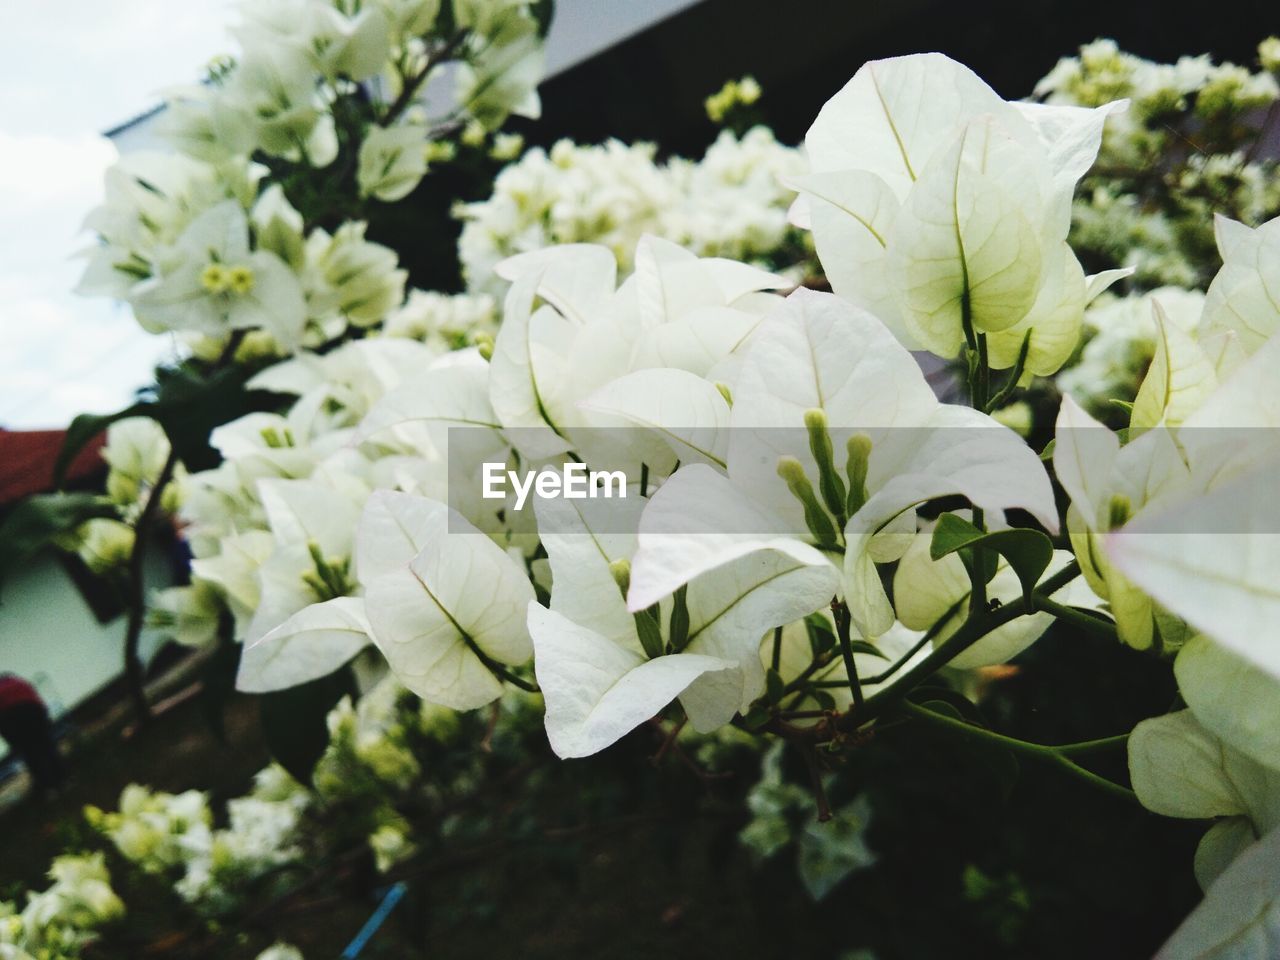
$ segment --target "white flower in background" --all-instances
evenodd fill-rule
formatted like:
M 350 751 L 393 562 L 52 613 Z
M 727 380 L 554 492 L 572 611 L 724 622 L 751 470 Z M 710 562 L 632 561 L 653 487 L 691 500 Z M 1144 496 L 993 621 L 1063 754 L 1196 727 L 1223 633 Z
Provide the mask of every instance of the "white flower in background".
M 1235 334 L 1245 352 L 1251 354 L 1280 329 L 1280 217 L 1253 229 L 1220 216 L 1215 219 L 1215 232 L 1223 264 L 1206 293 L 1201 328 L 1201 337 L 1227 333 Z
M 147 624 L 184 646 L 201 648 L 212 644 L 217 640 L 223 607 L 217 590 L 207 581 L 197 580 L 190 585 L 169 588 L 153 593 L 149 603 Z
M 298 948 L 286 943 L 276 943 L 256 956 L 256 960 L 304 960 L 304 956 Z
M 320 167 L 327 166 L 336 157 L 338 145 L 333 122 L 317 84 L 313 60 L 301 46 L 265 40 L 246 48 L 222 86 L 221 95 L 228 108 L 253 116 L 255 124 L 255 143 L 267 154 Z M 242 43 L 247 34 L 241 33 Z
M 724 256 L 749 262 L 779 258 L 791 233 L 785 213 L 795 194 L 781 179 L 802 173 L 805 163 L 796 149 L 779 144 L 767 128 L 757 127 L 739 139 L 725 130 L 698 162 L 675 158 L 663 164 L 656 162 L 656 145 L 644 143 L 627 145 L 613 139 L 600 146 L 583 146 L 562 139 L 547 152 L 536 147 L 498 174 L 490 199 L 461 206 L 463 228 L 458 251 L 470 291 L 501 292 L 492 268 L 507 257 L 559 244 L 590 243 L 609 247 L 623 273 L 631 271 L 640 238 L 649 233 L 684 246 L 699 256 Z
M 398 258 L 393 250 L 365 239 L 366 223 L 349 221 L 331 235 L 320 229 L 313 230 L 306 240 L 306 265 L 301 278 L 307 294 L 306 308 L 309 319 L 321 324 L 339 317 L 356 326 L 367 327 L 377 323 L 403 300 L 407 272 L 398 267 Z M 341 331 L 341 326 L 329 334 Z
M 402 45 L 407 39 L 420 36 L 431 30 L 440 12 L 441 0 L 375 0 L 376 4 L 383 12 L 389 23 L 394 45 Z
M 89 261 L 77 289 L 78 293 L 128 299 L 137 285 L 155 275 L 157 259 L 161 253 L 176 244 L 189 225 L 202 214 L 232 198 L 245 208 L 251 205 L 266 168 L 242 159 L 213 164 L 181 155 L 142 151 L 125 155 L 105 173 L 105 202 L 89 214 L 83 226 L 98 234 L 99 242 L 84 253 Z
M 419 340 L 434 348 L 442 350 L 467 346 L 477 333 L 495 336 L 498 326 L 498 302 L 490 294 L 442 294 L 430 291 L 411 290 L 403 305 L 390 313 L 383 324 L 382 333 L 389 337 L 401 337 Z
M 141 324 L 151 330 L 191 330 L 216 337 L 234 329 L 264 329 L 287 348 L 300 343 L 306 316 L 306 307 L 298 280 L 288 266 L 274 253 L 251 249 L 247 217 L 239 204 L 227 201 L 207 211 L 189 225 L 175 244 L 157 257 L 158 274 L 134 290 L 131 300 Z
M 1152 303 L 1158 302 L 1168 320 L 1183 332 L 1191 333 L 1197 329 L 1204 306 L 1204 295 L 1197 291 L 1171 287 L 1162 287 L 1147 293 L 1120 297 L 1104 295 L 1089 306 L 1084 316 L 1087 339 L 1077 363 L 1061 371 L 1056 378 L 1057 385 L 1093 414 L 1100 416 L 1112 399 L 1130 401 L 1135 397 L 1142 378 L 1155 353 L 1158 333 Z
M 812 173 L 795 181 L 807 200 L 798 213 L 813 228 L 817 251 L 835 291 L 879 316 L 906 344 L 953 357 L 967 340 L 985 332 L 994 368 L 1013 366 L 1026 336 L 1031 338 L 1025 369 L 1043 375 L 1059 369 L 1075 348 L 1089 290 L 1081 268 L 1066 243 L 1074 186 L 1096 157 L 1105 118 L 1117 105 L 1093 110 L 1005 102 L 968 69 L 936 53 L 869 62 L 822 109 L 805 138 Z
M 650 391 L 658 379 L 692 393 L 713 410 L 726 404 L 706 377 L 732 381 L 735 360 L 768 309 L 779 301 L 769 291 L 788 285 L 783 278 L 731 261 L 699 257 L 655 237 L 644 237 L 636 250 L 636 271 L 615 290 L 615 263 L 607 248 L 591 245 L 574 245 L 526 254 L 504 262 L 500 270 L 513 280 L 490 365 L 490 395 L 496 415 L 517 448 L 534 459 L 559 455 L 583 443 L 597 447 L 578 451 L 589 462 L 608 463 L 611 469 L 638 468 L 642 460 L 661 473 L 660 463 L 680 454 L 653 454 L 666 446 L 660 435 L 648 446 L 638 431 L 610 436 L 589 427 L 661 427 L 662 411 L 632 406 L 632 398 L 663 405 L 663 394 Z M 673 399 L 665 408 L 677 420 L 686 413 Z M 674 421 L 676 428 L 695 426 Z M 622 381 L 629 374 L 642 380 Z
M 384 202 L 393 202 L 406 196 L 415 189 L 427 170 L 426 147 L 427 131 L 424 125 L 404 124 L 388 128 L 375 127 L 370 130 L 360 146 L 357 179 L 361 196 L 373 196 Z
M 481 11 L 482 3 L 460 3 L 454 8 L 457 25 L 463 29 L 471 28 L 474 32 L 468 40 L 468 57 L 458 65 L 456 98 L 459 105 L 488 130 L 495 130 L 512 114 L 533 119 L 541 116 L 541 103 L 536 89 L 544 73 L 544 50 L 537 23 L 524 1 L 489 4 L 489 10 Z
M 107 493 L 117 505 L 127 508 L 140 503 L 161 474 L 170 452 L 170 444 L 161 426 L 149 417 L 128 417 L 114 422 L 108 427 L 106 442 L 102 450 L 102 456 L 109 468 L 106 486 Z
M 92 572 L 102 575 L 124 570 L 128 565 L 135 541 L 134 529 L 129 525 L 119 520 L 107 518 L 93 518 L 80 525 L 78 535 L 80 540 L 77 551 L 81 559 Z

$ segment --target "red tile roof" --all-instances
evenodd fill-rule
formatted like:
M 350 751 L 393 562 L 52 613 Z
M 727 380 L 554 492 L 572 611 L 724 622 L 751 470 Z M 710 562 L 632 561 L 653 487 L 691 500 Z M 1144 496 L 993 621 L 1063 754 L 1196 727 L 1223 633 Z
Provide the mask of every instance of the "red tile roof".
M 6 505 L 29 495 L 54 489 L 53 468 L 64 442 L 66 430 L 11 431 L 0 429 L 0 506 Z M 99 452 L 106 441 L 104 433 L 94 438 L 74 459 L 67 470 L 66 483 L 71 484 L 88 479 L 106 468 Z

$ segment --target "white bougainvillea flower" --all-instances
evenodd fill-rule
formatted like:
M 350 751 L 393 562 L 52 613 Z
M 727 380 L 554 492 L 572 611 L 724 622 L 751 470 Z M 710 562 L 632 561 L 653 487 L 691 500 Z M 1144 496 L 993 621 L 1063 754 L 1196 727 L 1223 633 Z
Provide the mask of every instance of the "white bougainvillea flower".
M 1201 323 L 1201 337 L 1228 332 L 1236 334 L 1245 352 L 1251 354 L 1280 330 L 1280 218 L 1274 219 L 1254 229 L 1217 214 L 1215 218 L 1215 233 L 1223 265 L 1208 288 Z
M 1174 666 L 1180 693 L 1201 724 L 1212 733 L 1261 764 L 1273 766 L 1280 765 L 1280 680 L 1243 657 L 1202 635 L 1191 639 L 1178 653 Z
M 1202 496 L 1180 500 L 1169 508 L 1148 513 L 1106 538 L 1106 555 L 1121 572 L 1159 602 L 1203 633 L 1274 677 L 1280 678 L 1280 643 L 1276 643 L 1274 625 L 1280 613 L 1280 592 L 1275 588 L 1280 571 L 1280 507 L 1274 497 L 1275 460 L 1221 484 Z
M 230 198 L 247 208 L 256 196 L 266 168 L 241 158 L 215 165 L 187 156 L 167 152 L 139 151 L 126 154 L 105 172 L 104 202 L 87 216 L 84 226 L 97 233 L 99 242 L 84 252 L 88 262 L 77 292 L 128 300 L 136 286 L 154 275 L 157 255 L 173 245 L 195 218 Z
M 995 517 L 1014 507 L 1027 510 L 1052 529 L 1057 525 L 1050 486 L 1039 460 L 1015 434 L 973 410 L 938 403 L 913 358 L 877 319 L 836 296 L 798 289 L 754 334 L 737 382 L 730 421 L 726 478 L 706 466 L 683 467 L 656 493 L 644 514 L 629 598 L 631 609 L 643 609 L 727 562 L 758 553 L 780 553 L 811 563 L 820 546 L 843 565 L 843 594 L 860 633 L 871 638 L 887 631 L 895 619 L 874 564 L 899 557 L 915 531 L 914 506 L 941 497 L 960 494 Z M 801 503 L 779 476 L 779 463 L 787 457 L 814 482 L 820 476 L 805 419 L 819 414 L 829 438 L 835 472 L 849 475 L 852 449 L 862 458 L 855 510 L 825 519 L 833 534 L 824 544 L 811 529 Z
M 1273 829 L 1264 837 L 1248 846 L 1208 890 L 1204 900 L 1179 927 L 1153 960 L 1215 960 L 1219 958 L 1237 960 L 1266 960 L 1280 953 L 1280 829 Z
M 1272 338 L 1243 363 L 1183 422 L 1176 435 L 1190 470 L 1189 495 L 1163 502 L 1160 510 L 1151 509 L 1108 538 L 1105 553 L 1124 574 L 1164 606 L 1219 643 L 1272 674 L 1280 677 L 1280 645 L 1271 641 L 1274 618 L 1280 614 L 1280 599 L 1274 586 L 1280 566 L 1280 506 L 1274 496 L 1272 480 L 1280 450 L 1280 386 L 1274 372 L 1280 359 L 1280 338 Z
M 837 584 L 836 571 L 815 551 L 741 558 L 689 585 L 676 611 L 674 601 L 634 615 L 628 611 L 615 570 L 635 555 L 636 527 L 644 501 L 638 496 L 629 501 L 538 500 L 539 527 L 552 567 L 551 610 L 531 603 L 528 622 L 535 646 L 537 675 L 547 706 L 547 729 L 554 750 L 561 756 L 581 756 L 603 749 L 678 697 L 696 730 L 708 732 L 724 724 L 764 691 L 764 671 L 759 652 L 761 635 L 806 614 L 833 594 Z M 647 650 L 638 632 L 638 618 L 651 618 L 651 644 L 660 644 L 664 652 Z
M 305 321 L 305 306 L 299 282 L 288 266 L 274 253 L 250 250 L 248 219 L 239 203 L 227 201 L 202 214 L 185 230 L 175 245 L 158 257 L 158 275 L 136 289 L 132 299 L 140 323 L 153 332 L 168 330 L 190 330 L 213 336 L 225 335 L 231 329 L 264 329 L 286 348 L 299 344 Z
M 517 256 L 499 265 L 499 273 L 513 281 L 490 367 L 492 407 L 516 449 L 536 461 L 573 451 L 588 462 L 634 472 L 644 463 L 656 474 L 668 472 L 677 454 L 670 453 L 664 440 L 631 427 L 650 426 L 655 410 L 633 380 L 605 394 L 599 390 L 636 371 L 664 369 L 648 377 L 676 381 L 691 403 L 706 398 L 713 409 L 724 401 L 710 398 L 712 383 L 696 384 L 693 378 L 730 379 L 734 359 L 776 298 L 765 292 L 788 284 L 781 277 L 727 260 L 699 258 L 673 244 L 646 235 L 637 246 L 635 272 L 615 291 L 616 260 L 606 247 L 570 245 Z M 673 404 L 666 405 L 680 427 L 690 427 Z M 670 371 L 686 371 L 691 377 L 667 376 Z M 636 398 L 647 402 L 632 410 Z
M 1135 728 L 1128 741 L 1130 776 L 1141 804 L 1160 815 L 1194 819 L 1220 819 L 1203 838 L 1196 856 L 1196 876 L 1206 888 L 1249 843 L 1280 825 L 1280 770 L 1257 762 L 1206 730 L 1189 709 L 1144 721 Z
M 381 490 L 370 497 L 358 525 L 356 566 L 363 589 L 372 639 L 402 683 L 425 700 L 463 711 L 481 706 L 501 696 L 502 685 L 491 667 L 521 665 L 533 651 L 525 623 L 528 605 L 534 598 L 533 588 L 520 566 L 490 539 L 442 502 Z
M 1197 339 L 1169 320 L 1159 302 L 1153 299 L 1152 306 L 1156 324 L 1155 353 L 1135 399 L 1130 420 L 1131 435 L 1158 424 L 1176 428 L 1195 412 L 1214 391 L 1218 385 L 1217 364 Z
M 220 541 L 220 550 L 214 555 L 193 559 L 191 566 L 193 578 L 213 584 L 224 599 L 234 618 L 234 628 L 237 636 L 245 635 L 258 607 L 260 596 L 259 569 L 276 548 L 274 538 L 267 530 L 251 529 L 242 533 L 225 536 Z
M 427 133 L 425 126 L 416 124 L 404 124 L 388 128 L 372 127 L 361 144 L 357 172 L 357 183 L 362 196 L 372 196 L 384 202 L 392 202 L 402 199 L 415 189 L 427 171 L 426 147 Z
M 796 182 L 824 269 L 836 292 L 879 315 L 906 344 L 949 357 L 966 341 L 965 320 L 973 333 L 987 333 L 992 365 L 1001 368 L 1014 365 L 1025 337 L 1030 336 L 1026 370 L 1047 375 L 1062 366 L 1077 344 L 1084 305 L 1104 284 L 1090 287 L 1066 241 L 1073 188 L 1096 156 L 1106 116 L 1123 105 L 1114 103 L 1095 110 L 1005 102 L 970 70 L 936 53 L 869 62 L 824 106 L 805 137 L 812 173 Z
M 339 597 L 302 608 L 258 640 L 246 644 L 241 659 L 236 682 L 237 688 L 245 692 L 258 693 L 285 689 L 325 677 L 348 662 L 370 643 L 371 628 L 364 612 L 364 601 L 357 597 Z
M 259 481 L 258 492 L 276 548 L 259 569 L 260 593 L 257 608 L 244 639 L 251 645 L 310 604 L 344 596 L 356 586 L 349 570 L 356 522 L 359 516 L 361 499 L 369 494 L 368 488 L 346 491 L 311 480 L 266 480 Z
M 1141 650 L 1156 642 L 1155 625 L 1160 612 L 1148 596 L 1109 561 L 1102 548 L 1102 535 L 1119 528 L 1152 503 L 1176 501 L 1187 494 L 1191 476 L 1172 437 L 1167 429 L 1152 429 L 1121 448 L 1119 437 L 1092 418 L 1070 396 L 1064 397 L 1057 420 L 1053 458 L 1055 473 L 1071 500 L 1065 521 L 1072 546 L 1088 584 L 1098 596 L 1107 601 L 1122 640 Z M 1172 617 L 1161 623 L 1170 632 L 1177 628 Z

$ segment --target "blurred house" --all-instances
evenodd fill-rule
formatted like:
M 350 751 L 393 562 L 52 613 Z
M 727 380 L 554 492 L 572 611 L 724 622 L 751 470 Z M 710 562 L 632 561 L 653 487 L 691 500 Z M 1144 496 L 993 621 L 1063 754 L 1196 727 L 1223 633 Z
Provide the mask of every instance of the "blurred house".
M 122 604 L 110 586 L 92 575 L 77 558 L 49 548 L 13 572 L 0 589 L 0 671 L 16 673 L 36 685 L 56 720 L 113 684 L 122 675 L 125 622 Z M 66 435 L 62 430 L 22 431 L 0 430 L 0 519 L 22 498 L 54 489 L 53 467 Z M 67 472 L 68 489 L 100 489 L 107 469 L 99 454 L 105 438 L 99 435 L 74 459 Z M 173 566 L 165 538 L 159 536 L 156 548 L 148 551 L 147 589 L 159 588 L 173 582 Z M 149 661 L 159 646 L 159 637 L 144 633 L 142 647 L 144 660 Z M 0 740 L 0 760 L 7 749 Z

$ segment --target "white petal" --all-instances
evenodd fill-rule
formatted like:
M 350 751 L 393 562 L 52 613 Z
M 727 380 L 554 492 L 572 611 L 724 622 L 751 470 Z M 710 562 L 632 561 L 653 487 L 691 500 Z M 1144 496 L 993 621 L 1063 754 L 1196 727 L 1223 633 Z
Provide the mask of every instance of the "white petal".
M 369 643 L 370 628 L 364 613 L 363 599 L 343 597 L 305 608 L 255 643 L 246 646 L 242 654 L 237 680 L 237 689 L 248 692 L 265 692 L 293 687 L 328 675 L 346 663 Z

